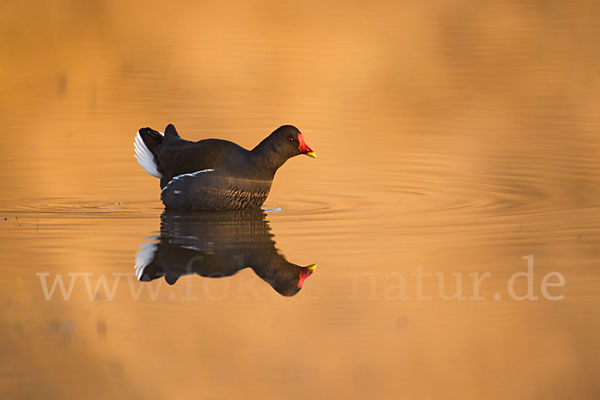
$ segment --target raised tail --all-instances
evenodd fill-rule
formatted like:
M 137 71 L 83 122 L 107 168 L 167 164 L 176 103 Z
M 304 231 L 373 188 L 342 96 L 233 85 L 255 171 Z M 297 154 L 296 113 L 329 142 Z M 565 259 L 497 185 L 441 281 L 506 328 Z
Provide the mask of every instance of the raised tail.
M 135 156 L 138 162 L 143 168 L 149 174 L 160 179 L 163 175 L 159 172 L 158 165 L 158 152 L 164 139 L 164 134 L 149 128 L 143 128 L 138 131 L 134 142 Z

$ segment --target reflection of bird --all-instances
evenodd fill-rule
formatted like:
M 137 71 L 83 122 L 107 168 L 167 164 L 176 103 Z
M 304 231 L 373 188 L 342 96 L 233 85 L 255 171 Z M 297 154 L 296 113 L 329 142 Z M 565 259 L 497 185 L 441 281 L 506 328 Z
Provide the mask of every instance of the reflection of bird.
M 259 208 L 267 198 L 276 171 L 288 159 L 301 153 L 316 158 L 315 154 L 304 141 L 303 136 L 297 128 L 288 125 L 278 128 L 252 150 L 247 150 L 229 141 L 214 139 L 208 139 L 195 142 L 184 140 L 178 134 L 173 125 L 169 124 L 163 133 L 147 128 L 140 129 L 134 142 L 136 157 L 141 166 L 151 175 L 160 178 L 161 198 L 167 209 L 186 210 L 240 210 L 248 208 Z
M 305 279 L 315 271 L 315 264 L 304 267 L 288 262 L 285 257 L 277 252 L 264 212 L 260 211 L 253 212 L 189 213 L 184 214 L 172 211 L 165 211 L 161 217 L 160 237 L 158 242 L 142 244 L 136 258 L 136 276 L 143 281 L 150 281 L 164 276 L 168 284 L 173 284 L 182 276 L 194 273 L 204 277 L 225 277 L 230 276 L 245 268 L 250 268 L 261 278 L 272 286 L 276 291 L 285 296 L 295 295 L 302 287 Z

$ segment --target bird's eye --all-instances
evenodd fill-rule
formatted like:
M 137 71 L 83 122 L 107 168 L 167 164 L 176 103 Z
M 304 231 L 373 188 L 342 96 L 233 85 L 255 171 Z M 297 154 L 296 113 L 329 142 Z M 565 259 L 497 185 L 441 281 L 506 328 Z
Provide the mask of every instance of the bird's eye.
M 293 142 L 294 140 L 294 138 L 293 137 L 289 137 L 288 140 L 288 141 Z

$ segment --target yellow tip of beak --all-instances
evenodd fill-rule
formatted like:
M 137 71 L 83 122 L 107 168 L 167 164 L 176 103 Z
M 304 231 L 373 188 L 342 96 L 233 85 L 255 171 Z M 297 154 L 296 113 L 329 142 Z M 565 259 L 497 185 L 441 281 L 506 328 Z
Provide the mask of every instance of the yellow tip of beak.
M 317 265 L 315 264 L 313 264 L 306 267 L 306 268 L 312 271 L 314 271 L 315 270 Z
M 312 158 L 315 158 L 316 160 L 317 156 L 315 152 L 308 152 L 310 153 L 306 153 L 306 155 Z

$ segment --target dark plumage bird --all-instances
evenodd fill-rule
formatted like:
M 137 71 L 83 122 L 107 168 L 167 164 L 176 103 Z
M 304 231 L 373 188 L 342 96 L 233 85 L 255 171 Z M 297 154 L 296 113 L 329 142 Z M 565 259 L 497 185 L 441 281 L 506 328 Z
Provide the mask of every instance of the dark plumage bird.
M 305 142 L 300 131 L 292 125 L 285 125 L 278 128 L 253 149 L 248 150 L 230 141 L 215 139 L 207 139 L 194 142 L 182 139 L 173 125 L 168 124 L 163 134 L 150 128 L 140 128 L 134 142 L 136 157 L 141 166 L 151 175 L 160 179 L 161 199 L 167 209 L 203 211 L 230 210 L 241 210 L 251 208 L 260 208 L 268 196 L 275 173 L 289 158 L 302 154 L 315 158 L 317 156 Z

